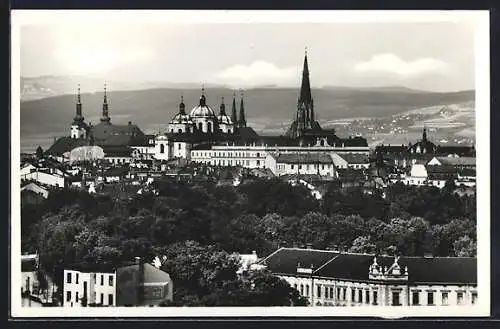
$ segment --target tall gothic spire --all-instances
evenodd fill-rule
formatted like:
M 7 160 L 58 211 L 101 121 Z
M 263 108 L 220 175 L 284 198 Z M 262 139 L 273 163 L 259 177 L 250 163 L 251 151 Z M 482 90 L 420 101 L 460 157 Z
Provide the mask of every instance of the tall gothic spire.
M 306 47 L 305 54 L 303 67 L 302 80 L 301 87 L 300 91 L 299 102 L 310 103 L 312 100 L 310 85 L 309 72 L 307 54 L 307 49 Z
M 106 123 L 110 123 L 110 119 L 109 115 L 107 97 L 107 86 L 105 82 L 104 87 L 104 97 L 102 111 L 102 116 L 100 120 L 101 122 Z
M 240 111 L 239 114 L 239 127 L 246 127 L 246 122 L 244 108 L 243 91 L 241 91 Z
M 236 101 L 236 94 L 234 90 L 233 93 L 232 109 L 231 118 L 231 119 L 234 125 L 236 126 L 238 122 L 237 118 Z
M 80 92 L 80 84 L 78 84 L 77 91 L 77 97 L 76 110 L 76 114 L 74 120 L 74 121 L 80 123 L 84 121 L 84 118 L 82 114 L 82 106 Z

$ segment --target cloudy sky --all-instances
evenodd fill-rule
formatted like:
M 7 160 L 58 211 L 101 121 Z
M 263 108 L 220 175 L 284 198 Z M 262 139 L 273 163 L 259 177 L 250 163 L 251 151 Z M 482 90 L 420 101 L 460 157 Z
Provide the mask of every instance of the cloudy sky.
M 21 76 L 60 75 L 87 75 L 104 79 L 143 82 L 160 81 L 164 82 L 221 83 L 236 87 L 270 84 L 285 86 L 297 86 L 300 76 L 305 46 L 308 50 L 312 86 L 329 86 L 354 86 L 361 87 L 401 85 L 412 88 L 436 91 L 454 91 L 474 88 L 474 39 L 475 25 L 468 22 L 395 22 L 365 23 L 361 22 L 305 23 L 233 23 L 192 23 L 130 21 L 117 23 L 100 19 L 92 22 L 69 20 L 55 24 L 39 23 L 23 26 L 20 30 Z

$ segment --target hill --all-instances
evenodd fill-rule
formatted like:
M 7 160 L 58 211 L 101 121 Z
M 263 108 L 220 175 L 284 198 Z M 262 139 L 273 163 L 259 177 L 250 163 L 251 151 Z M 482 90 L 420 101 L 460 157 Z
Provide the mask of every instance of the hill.
M 416 109 L 440 105 L 455 104 L 474 101 L 474 91 L 465 91 L 449 93 L 441 93 L 423 92 L 398 88 L 377 89 L 331 88 L 312 89 L 315 105 L 316 115 L 321 123 L 344 118 L 369 117 L 385 117 L 395 115 Z M 153 89 L 128 91 L 114 91 L 109 93 L 110 115 L 113 123 L 135 122 L 146 132 L 156 132 L 165 130 L 169 121 L 178 110 L 179 97 L 182 93 L 188 110 L 197 105 L 200 93 L 199 89 L 170 88 L 157 88 Z M 21 102 L 21 141 L 23 149 L 31 149 L 40 144 L 44 148 L 52 143 L 53 137 L 67 135 L 75 110 L 75 95 L 61 95 L 46 98 Z M 281 132 L 289 123 L 295 114 L 298 92 L 297 88 L 275 88 L 256 88 L 245 91 L 245 105 L 247 120 L 258 132 L 269 133 Z M 101 112 L 103 93 L 82 93 L 83 113 L 87 122 L 98 123 Z M 207 103 L 218 112 L 221 96 L 225 97 L 226 109 L 230 111 L 233 90 L 221 87 L 207 87 Z M 239 109 L 239 94 L 237 98 Z

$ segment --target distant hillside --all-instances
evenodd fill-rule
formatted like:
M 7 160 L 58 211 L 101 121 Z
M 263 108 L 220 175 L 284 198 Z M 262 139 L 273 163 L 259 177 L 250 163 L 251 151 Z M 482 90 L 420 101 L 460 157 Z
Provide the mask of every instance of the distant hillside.
M 317 118 L 323 122 L 336 119 L 358 117 L 382 117 L 401 113 L 414 109 L 432 106 L 468 102 L 474 99 L 474 91 L 468 91 L 449 93 L 437 93 L 397 90 L 381 90 L 342 88 L 330 89 L 324 88 L 312 90 Z M 188 110 L 197 105 L 200 94 L 198 89 L 157 88 L 145 90 L 127 91 L 114 91 L 109 93 L 110 115 L 113 123 L 123 123 L 133 121 L 146 131 L 164 131 L 169 121 L 178 110 L 178 103 L 182 93 Z M 32 147 L 36 140 L 43 145 L 49 145 L 54 137 L 66 135 L 75 112 L 75 95 L 63 95 L 53 97 L 21 102 L 21 140 L 24 147 Z M 259 131 L 270 131 L 290 121 L 295 113 L 298 93 L 297 88 L 256 88 L 245 91 L 245 105 L 247 121 Z M 83 113 L 87 122 L 98 123 L 102 107 L 103 93 L 82 93 Z M 218 113 L 221 95 L 225 97 L 226 110 L 230 111 L 233 91 L 227 88 L 215 88 L 207 87 L 207 103 Z M 239 94 L 237 100 L 239 110 Z

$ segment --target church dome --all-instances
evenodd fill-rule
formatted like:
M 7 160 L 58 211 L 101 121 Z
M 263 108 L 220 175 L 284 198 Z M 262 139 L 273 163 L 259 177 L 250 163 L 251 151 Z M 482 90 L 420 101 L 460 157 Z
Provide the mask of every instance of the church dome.
M 170 124 L 192 124 L 192 120 L 191 120 L 190 116 L 184 113 L 177 113 L 170 122 Z
M 228 115 L 224 114 L 220 114 L 217 118 L 219 124 L 221 124 L 232 125 L 233 123 L 231 119 Z
M 216 118 L 216 115 L 214 111 L 211 107 L 206 104 L 206 100 L 205 95 L 201 94 L 203 95 L 200 98 L 200 100 L 199 105 L 193 108 L 190 114 L 191 118 Z

